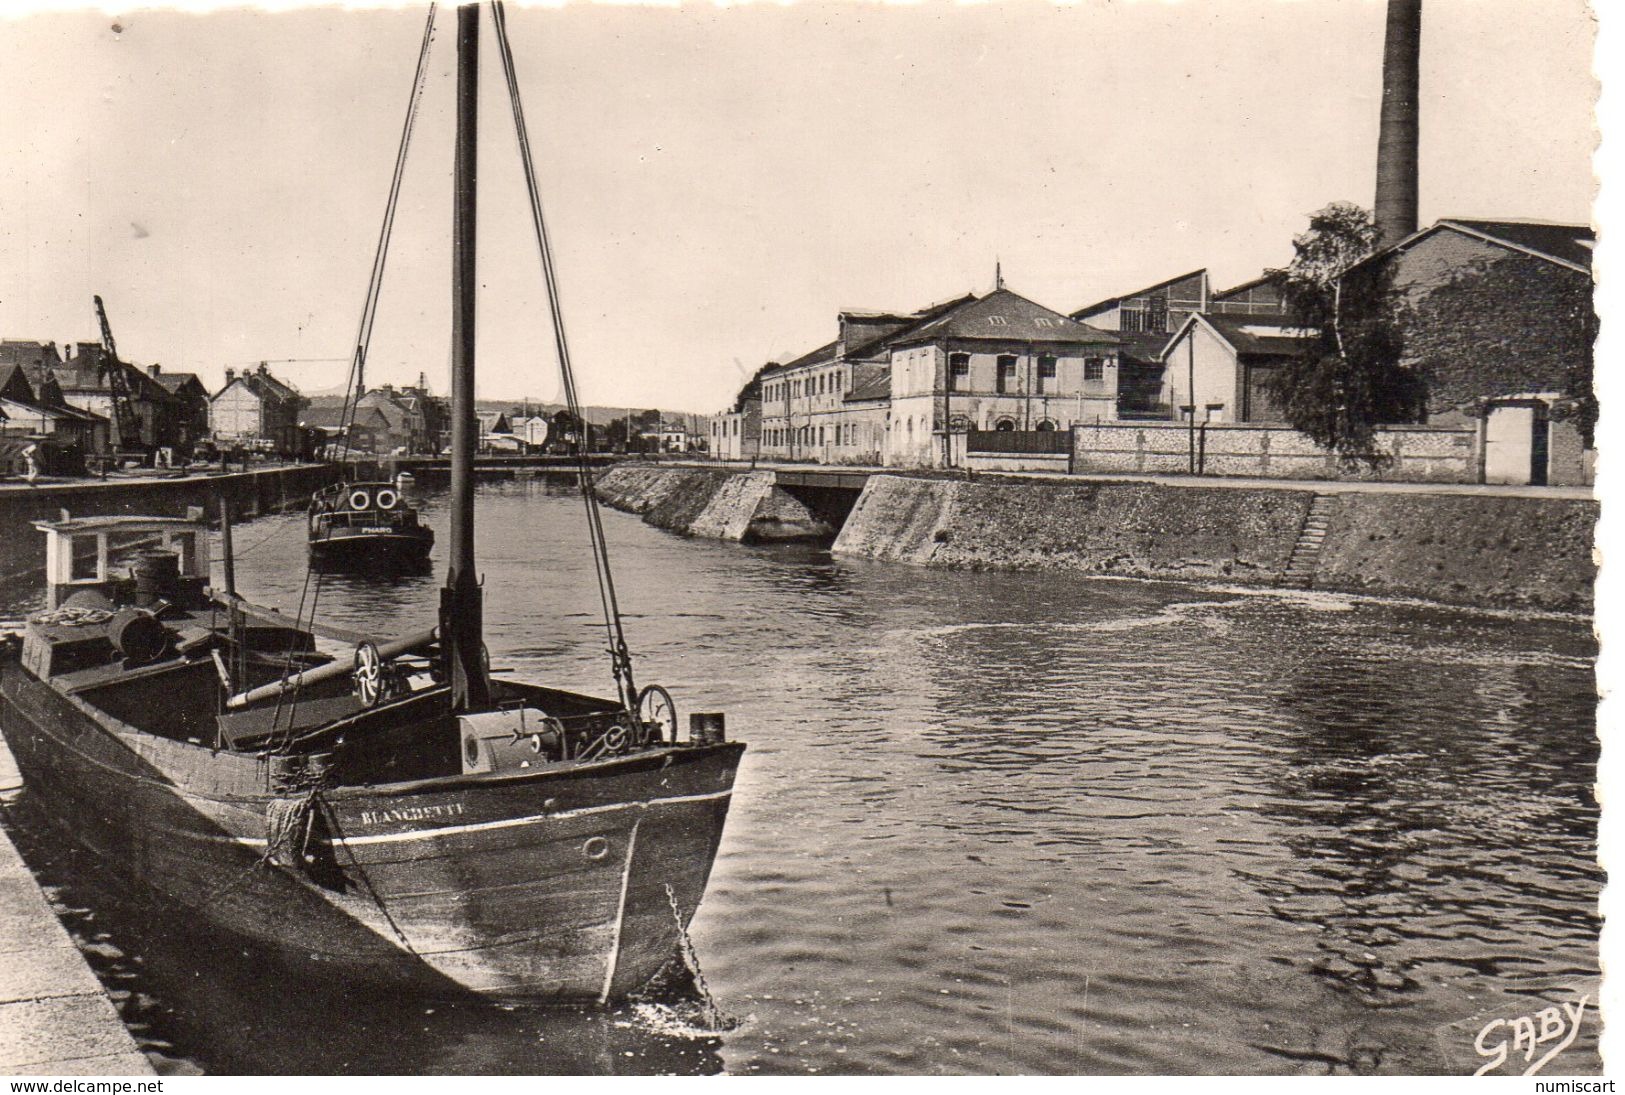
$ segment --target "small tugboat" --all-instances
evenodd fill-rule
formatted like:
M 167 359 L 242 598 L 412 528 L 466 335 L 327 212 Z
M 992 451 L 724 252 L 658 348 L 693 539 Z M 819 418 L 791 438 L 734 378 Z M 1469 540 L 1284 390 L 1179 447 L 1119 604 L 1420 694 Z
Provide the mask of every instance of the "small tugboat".
M 387 482 L 342 482 L 313 494 L 308 517 L 308 540 L 312 564 L 325 569 L 414 569 L 427 565 L 434 540 L 434 530 L 420 523 L 417 511 L 406 503 L 397 485 Z
M 721 839 L 743 745 L 727 741 L 721 713 L 694 714 L 681 741 L 672 696 L 661 686 L 636 687 L 585 450 L 577 460 L 616 693 L 611 699 L 493 677 L 482 641 L 483 594 L 474 559 L 474 181 L 479 7 L 459 7 L 453 287 L 452 480 L 448 570 L 435 628 L 393 638 L 339 629 L 253 605 L 236 595 L 229 520 L 222 521 L 223 585 L 211 589 L 207 529 L 181 520 L 95 519 L 45 523 L 51 600 L 0 646 L 0 726 L 27 784 L 109 873 L 179 926 L 197 917 L 279 953 L 300 968 L 420 992 L 542 1002 L 609 1002 L 639 992 L 679 959 Z M 579 414 L 501 2 L 492 5 L 495 35 L 510 95 L 568 399 Z M 432 39 L 432 7 L 414 82 L 414 107 Z M 367 500 L 352 513 L 380 513 L 375 483 Z M 135 553 L 128 578 L 118 561 Z

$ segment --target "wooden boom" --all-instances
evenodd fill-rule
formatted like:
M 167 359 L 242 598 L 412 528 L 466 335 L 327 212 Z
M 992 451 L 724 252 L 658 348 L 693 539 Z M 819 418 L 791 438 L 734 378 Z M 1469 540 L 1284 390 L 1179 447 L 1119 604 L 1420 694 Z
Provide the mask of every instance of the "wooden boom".
M 273 698 L 291 690 L 348 675 L 354 671 L 354 667 L 340 659 L 310 669 L 230 697 L 226 702 L 227 709 L 239 709 L 265 699 Z M 429 646 L 436 640 L 437 628 L 379 644 L 377 648 L 380 659 L 385 660 Z

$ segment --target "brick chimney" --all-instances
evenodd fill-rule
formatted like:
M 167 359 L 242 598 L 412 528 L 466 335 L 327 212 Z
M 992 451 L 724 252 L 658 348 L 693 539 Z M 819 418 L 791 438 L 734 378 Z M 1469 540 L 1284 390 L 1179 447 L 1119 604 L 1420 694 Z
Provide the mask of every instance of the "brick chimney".
M 155 378 L 161 374 L 161 364 L 154 363 L 148 367 L 148 375 Z
M 266 376 L 268 373 L 268 366 L 266 362 L 263 361 L 259 363 L 257 372 L 261 376 Z
M 226 385 L 228 386 L 233 383 L 236 377 L 236 372 L 234 368 L 228 367 L 224 371 Z

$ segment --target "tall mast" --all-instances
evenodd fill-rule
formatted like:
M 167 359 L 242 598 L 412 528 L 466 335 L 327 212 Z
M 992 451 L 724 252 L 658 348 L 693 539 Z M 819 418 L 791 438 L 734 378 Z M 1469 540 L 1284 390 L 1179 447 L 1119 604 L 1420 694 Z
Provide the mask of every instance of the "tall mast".
M 454 160 L 454 207 L 452 411 L 450 563 L 440 605 L 440 631 L 453 712 L 477 711 L 489 708 L 490 691 L 482 644 L 482 596 L 475 568 L 473 466 L 476 440 L 475 391 L 476 207 L 476 149 L 479 25 L 478 4 L 469 3 L 458 7 L 456 138 Z

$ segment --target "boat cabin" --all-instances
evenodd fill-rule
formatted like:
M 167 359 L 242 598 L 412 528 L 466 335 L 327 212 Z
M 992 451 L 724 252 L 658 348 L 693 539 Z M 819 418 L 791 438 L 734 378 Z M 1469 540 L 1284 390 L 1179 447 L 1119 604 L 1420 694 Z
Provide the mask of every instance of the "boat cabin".
M 138 600 L 137 595 L 155 589 L 159 580 L 178 579 L 182 588 L 201 597 L 209 579 L 210 556 L 207 526 L 184 518 L 130 516 L 102 516 L 33 523 L 46 537 L 46 566 L 50 608 L 57 609 L 71 594 L 92 590 L 112 600 Z M 117 596 L 128 591 L 129 598 Z

